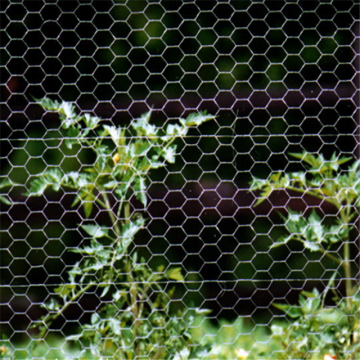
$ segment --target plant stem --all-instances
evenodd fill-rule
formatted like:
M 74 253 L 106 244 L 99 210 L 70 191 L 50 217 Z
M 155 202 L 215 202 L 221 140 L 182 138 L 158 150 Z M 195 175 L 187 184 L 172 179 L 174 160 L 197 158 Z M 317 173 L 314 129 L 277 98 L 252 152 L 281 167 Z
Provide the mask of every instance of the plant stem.
M 66 302 L 63 306 L 57 313 L 53 315 L 49 314 L 45 317 L 44 321 L 45 325 L 46 323 L 49 319 L 51 319 L 53 323 L 60 315 L 62 315 L 65 310 L 75 301 L 88 290 L 93 286 L 98 284 L 93 283 L 89 283 L 83 288 L 78 291 L 70 300 Z M 48 329 L 45 326 L 40 332 L 38 341 L 41 341 L 44 337 Z
M 318 194 L 317 192 L 305 189 L 297 188 L 293 186 L 287 186 L 286 189 L 293 191 L 302 193 L 306 195 L 309 195 L 315 198 L 326 201 L 327 202 L 334 205 L 335 205 L 338 209 L 340 204 L 337 201 L 330 197 L 328 197 L 323 194 Z M 273 189 L 276 190 L 282 190 L 280 189 Z
M 350 246 L 349 231 L 346 231 L 344 237 L 343 263 L 342 264 L 344 270 L 345 280 L 346 299 L 347 309 L 349 312 L 351 309 L 351 304 L 352 288 L 351 277 Z M 348 205 L 345 209 L 341 209 L 340 212 L 341 220 L 345 227 L 349 227 L 350 209 Z
M 107 192 L 102 192 L 102 196 L 104 200 L 105 204 L 104 208 L 106 209 L 108 213 L 113 225 L 114 232 L 116 233 L 117 237 L 121 236 L 121 230 L 118 223 L 113 211 L 111 207 L 109 199 L 106 193 Z

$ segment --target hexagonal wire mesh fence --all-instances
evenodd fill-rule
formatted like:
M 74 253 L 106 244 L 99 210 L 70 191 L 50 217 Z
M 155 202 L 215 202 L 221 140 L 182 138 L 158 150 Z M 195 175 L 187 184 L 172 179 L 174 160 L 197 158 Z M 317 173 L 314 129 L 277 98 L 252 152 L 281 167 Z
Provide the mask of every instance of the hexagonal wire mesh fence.
M 357 290 L 359 266 L 358 205 L 359 188 L 359 96 L 359 1 L 18 1 L 0 1 L 1 13 L 1 285 L 0 358 L 45 358 L 184 359 L 193 358 L 216 359 L 359 359 L 359 294 Z M 218 117 L 188 131 L 170 126 L 191 113 L 205 111 Z M 151 124 L 132 121 L 152 109 Z M 176 137 L 177 148 L 159 143 L 170 135 Z M 36 100 L 44 97 L 61 102 L 43 107 Z M 104 124 L 102 131 L 90 132 L 99 124 Z M 103 176 L 114 179 L 104 185 Z M 81 173 L 83 182 L 74 179 Z

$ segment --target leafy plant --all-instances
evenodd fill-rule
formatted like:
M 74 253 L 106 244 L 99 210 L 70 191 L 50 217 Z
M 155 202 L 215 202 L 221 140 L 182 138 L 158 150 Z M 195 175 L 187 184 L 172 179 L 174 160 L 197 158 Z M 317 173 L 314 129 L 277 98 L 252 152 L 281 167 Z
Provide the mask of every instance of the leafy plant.
M 278 339 L 284 351 L 275 358 L 282 359 L 294 358 L 309 359 L 319 359 L 319 354 L 333 356 L 338 359 L 359 359 L 360 348 L 359 291 L 358 284 L 353 284 L 350 234 L 354 227 L 354 221 L 359 216 L 360 202 L 360 160 L 355 161 L 345 171 L 340 168 L 352 158 L 333 156 L 327 161 L 322 155 L 315 155 L 304 152 L 299 154 L 289 154 L 305 163 L 307 170 L 293 173 L 274 172 L 268 179 L 254 179 L 251 185 L 251 190 L 261 190 L 257 205 L 270 196 L 274 190 L 283 189 L 302 193 L 319 199 L 332 205 L 336 210 L 336 217 L 330 224 L 314 210 L 307 216 L 289 209 L 287 217 L 283 217 L 288 234 L 280 238 L 273 244 L 272 248 L 284 245 L 291 241 L 301 242 L 303 248 L 313 252 L 318 252 L 331 259 L 342 269 L 345 280 L 345 297 L 341 297 L 333 288 L 337 273 L 330 280 L 328 286 L 321 295 L 315 288 L 312 292 L 303 292 L 300 298 L 298 306 L 275 304 L 276 307 L 284 311 L 294 322 L 284 327 L 273 327 L 274 333 L 274 339 Z M 330 288 L 334 292 L 335 307 L 325 307 L 325 298 Z
M 148 359 L 166 359 L 193 354 L 196 349 L 187 330 L 194 318 L 194 310 L 172 312 L 170 308 L 172 295 L 175 290 L 167 285 L 183 280 L 180 267 L 165 270 L 162 266 L 152 271 L 133 248 L 134 236 L 145 226 L 146 221 L 141 212 L 132 210 L 130 201 L 133 196 L 147 209 L 147 179 L 149 172 L 175 162 L 176 150 L 175 140 L 186 135 L 190 127 L 199 125 L 215 117 L 204 112 L 193 114 L 175 124 L 169 124 L 164 131 L 150 123 L 151 111 L 132 121 L 129 129 L 108 124 L 99 118 L 89 114 L 77 115 L 74 105 L 45 98 L 37 101 L 46 110 L 58 112 L 67 148 L 87 148 L 95 154 L 94 164 L 80 167 L 78 171 L 65 173 L 58 167 L 50 168 L 31 181 L 27 196 L 42 196 L 48 188 L 57 191 L 66 187 L 74 192 L 73 206 L 82 206 L 85 219 L 89 219 L 95 206 L 107 214 L 109 223 L 99 224 L 89 220 L 80 225 L 85 237 L 89 239 L 88 244 L 72 251 L 81 255 L 79 260 L 68 272 L 69 281 L 54 289 L 56 294 L 44 306 L 48 313 L 35 324 L 39 331 L 39 341 L 43 340 L 49 332 L 54 321 L 61 317 L 70 305 L 74 304 L 86 293 L 96 293 L 103 301 L 101 308 L 92 314 L 90 323 L 83 326 L 78 333 L 68 339 L 78 341 L 84 350 L 97 357 L 110 356 L 115 359 L 137 359 L 144 356 Z M 7 204 L 11 203 L 10 198 L 3 194 L 0 199 Z M 11 186 L 11 183 L 1 183 L 2 187 Z

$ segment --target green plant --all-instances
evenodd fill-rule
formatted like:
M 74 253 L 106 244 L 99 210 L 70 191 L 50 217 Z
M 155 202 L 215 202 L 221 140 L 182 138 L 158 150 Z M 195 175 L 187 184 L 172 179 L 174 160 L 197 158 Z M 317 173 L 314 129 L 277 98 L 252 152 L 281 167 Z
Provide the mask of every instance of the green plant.
M 78 171 L 64 172 L 60 166 L 49 168 L 43 173 L 31 180 L 27 196 L 42 196 L 48 188 L 57 191 L 65 187 L 74 193 L 73 206 L 82 206 L 85 220 L 80 225 L 88 244 L 72 251 L 80 254 L 80 259 L 68 272 L 69 281 L 54 289 L 56 295 L 44 305 L 48 313 L 34 325 L 40 330 L 37 344 L 46 338 L 54 321 L 63 315 L 66 310 L 86 293 L 96 293 L 104 302 L 100 309 L 92 314 L 90 322 L 81 327 L 69 340 L 78 341 L 85 353 L 90 351 L 95 357 L 110 356 L 115 359 L 168 359 L 193 354 L 196 349 L 192 344 L 188 329 L 194 318 L 194 310 L 179 309 L 175 314 L 171 309 L 171 297 L 174 289 L 168 285 L 183 280 L 180 268 L 165 268 L 150 269 L 144 260 L 140 259 L 133 245 L 133 238 L 147 223 L 141 212 L 133 209 L 130 201 L 134 196 L 146 210 L 147 202 L 146 192 L 149 172 L 174 162 L 176 154 L 175 139 L 186 136 L 190 127 L 199 125 L 215 117 L 204 112 L 194 113 L 174 124 L 168 124 L 165 130 L 150 124 L 151 111 L 131 122 L 130 128 L 117 127 L 89 114 L 77 115 L 72 103 L 55 101 L 45 98 L 37 101 L 46 110 L 58 112 L 67 148 L 87 148 L 96 155 L 93 164 L 79 167 Z M 101 224 L 89 220 L 95 206 L 107 214 L 108 221 Z M 0 199 L 7 204 L 12 203 L 9 197 L 3 194 Z M 1 183 L 2 187 L 12 185 L 8 180 Z
M 273 248 L 284 245 L 291 241 L 296 241 L 301 243 L 304 249 L 314 252 L 319 252 L 336 263 L 342 272 L 341 277 L 345 278 L 345 297 L 341 296 L 334 286 L 337 273 L 330 279 L 328 286 L 321 295 L 315 288 L 312 292 L 303 292 L 297 306 L 281 304 L 274 305 L 284 311 L 294 322 L 284 327 L 273 326 L 273 338 L 278 340 L 284 350 L 276 355 L 279 359 L 297 358 L 306 359 L 319 359 L 319 354 L 333 356 L 339 359 L 359 359 L 360 347 L 360 330 L 359 309 L 360 301 L 358 284 L 353 284 L 353 274 L 351 252 L 351 232 L 354 228 L 355 219 L 359 216 L 360 202 L 360 160 L 355 161 L 346 169 L 342 171 L 341 166 L 352 159 L 333 155 L 330 160 L 326 160 L 322 155 L 315 155 L 305 152 L 298 154 L 289 154 L 305 163 L 307 170 L 293 173 L 276 172 L 267 179 L 254 179 L 251 185 L 251 190 L 262 190 L 257 205 L 268 198 L 275 190 L 288 190 L 308 195 L 330 204 L 336 209 L 336 216 L 332 216 L 330 220 L 320 216 L 315 210 L 305 215 L 289 209 L 287 216 L 283 216 L 288 235 L 279 238 L 271 247 Z M 325 299 L 330 289 L 333 293 L 334 307 L 325 306 Z

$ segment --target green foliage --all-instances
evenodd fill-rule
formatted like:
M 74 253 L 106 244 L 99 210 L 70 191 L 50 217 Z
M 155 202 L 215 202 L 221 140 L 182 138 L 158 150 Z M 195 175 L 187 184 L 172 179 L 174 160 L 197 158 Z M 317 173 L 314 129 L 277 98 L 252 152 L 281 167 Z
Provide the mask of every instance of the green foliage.
M 353 227 L 354 219 L 359 216 L 360 202 L 360 161 L 355 161 L 344 171 L 340 167 L 352 159 L 347 157 L 339 157 L 333 154 L 330 160 L 326 160 L 322 155 L 315 155 L 304 152 L 300 154 L 289 154 L 305 163 L 307 170 L 293 173 L 274 172 L 268 179 L 254 179 L 251 185 L 251 190 L 261 190 L 257 205 L 269 197 L 273 191 L 282 189 L 298 192 L 309 195 L 331 204 L 337 209 L 337 215 L 330 224 L 313 209 L 307 216 L 289 209 L 287 217 L 283 217 L 288 235 L 279 238 L 271 247 L 276 247 L 286 244 L 290 241 L 297 241 L 301 243 L 304 249 L 314 252 L 319 252 L 338 264 L 343 273 L 339 275 L 345 278 L 346 296 L 342 297 L 335 289 L 334 283 L 338 275 L 336 271 L 321 295 L 316 288 L 311 292 L 302 292 L 299 299 L 299 305 L 275 304 L 275 307 L 285 312 L 292 322 L 284 326 L 272 325 L 272 335 L 268 350 L 263 353 L 268 359 L 325 359 L 325 355 L 338 359 L 359 359 L 360 349 L 360 300 L 358 284 L 352 285 L 351 250 L 351 241 L 350 234 Z M 330 289 L 333 293 L 333 307 L 325 306 L 325 299 Z
M 311 292 L 307 292 L 303 291 L 299 299 L 299 305 L 295 306 L 284 304 L 275 304 L 275 306 L 285 312 L 293 321 L 288 324 L 282 325 L 273 325 L 271 328 L 273 334 L 272 341 L 278 348 L 286 350 L 280 356 L 274 358 L 288 359 L 290 355 L 294 358 L 305 359 L 314 359 L 324 358 L 326 354 L 336 357 L 336 359 L 359 359 L 360 342 L 359 335 L 359 330 L 360 324 L 359 319 L 354 316 L 359 310 L 360 298 L 359 294 L 354 295 L 351 302 L 352 308 L 348 310 L 346 303 L 336 291 L 332 287 L 334 306 L 325 306 L 324 303 L 329 287 L 321 295 L 316 288 Z
M 54 289 L 55 295 L 44 306 L 48 313 L 34 325 L 39 331 L 39 339 L 32 351 L 33 356 L 42 347 L 53 322 L 63 315 L 67 308 L 89 291 L 105 301 L 99 310 L 91 316 L 91 321 L 67 339 L 81 344 L 83 358 L 107 356 L 117 359 L 134 359 L 144 356 L 148 359 L 185 359 L 197 351 L 188 330 L 194 320 L 194 315 L 181 309 L 173 312 L 170 308 L 174 288 L 167 285 L 183 281 L 180 267 L 165 270 L 161 267 L 155 270 L 149 268 L 143 259 L 139 259 L 132 246 L 135 235 L 145 226 L 146 221 L 140 212 L 131 212 L 130 199 L 134 196 L 147 208 L 147 177 L 150 171 L 175 162 L 176 146 L 174 142 L 178 137 L 185 136 L 191 126 L 198 126 L 215 117 L 204 112 L 190 115 L 176 124 L 169 124 L 164 131 L 150 123 L 151 111 L 132 122 L 129 129 L 106 124 L 99 118 L 88 114 L 77 115 L 74 104 L 44 98 L 36 101 L 46 110 L 55 111 L 59 114 L 67 148 L 87 148 L 94 152 L 95 160 L 93 164 L 80 167 L 78 171 L 65 173 L 60 167 L 49 168 L 31 181 L 26 196 L 41 196 L 49 189 L 56 191 L 66 187 L 74 192 L 73 206 L 82 206 L 85 221 L 80 226 L 88 240 L 87 244 L 72 251 L 81 255 L 79 260 L 68 272 L 69 282 Z M 101 225 L 89 220 L 95 205 L 107 213 L 111 225 Z M 7 196 L 1 196 L 0 200 L 7 204 L 12 202 Z M 0 188 L 11 186 L 10 182 L 1 182 Z
M 209 350 L 200 359 L 209 360 L 259 359 L 257 356 L 262 353 L 266 345 L 269 333 L 265 326 L 254 326 L 254 323 L 248 319 L 241 317 L 237 318 L 234 322 L 230 322 L 223 319 L 216 324 L 207 319 L 198 317 L 196 321 L 196 327 L 194 327 L 192 336 L 203 344 L 208 344 Z

